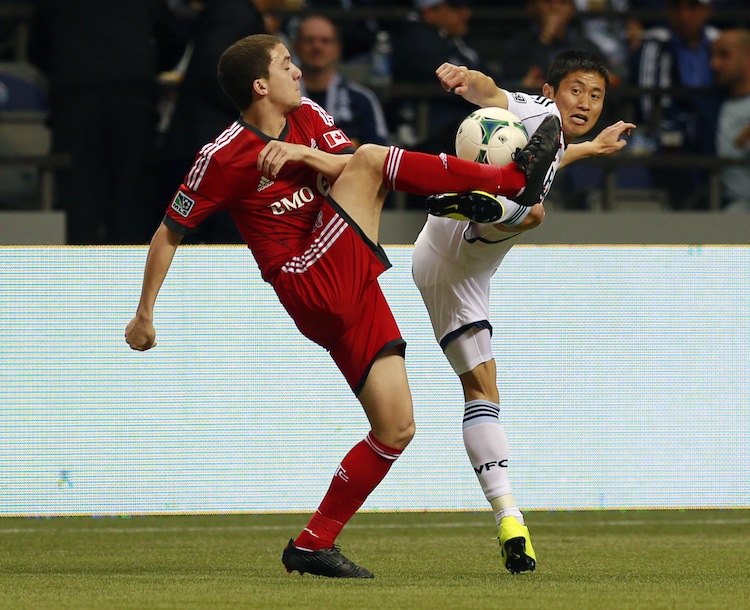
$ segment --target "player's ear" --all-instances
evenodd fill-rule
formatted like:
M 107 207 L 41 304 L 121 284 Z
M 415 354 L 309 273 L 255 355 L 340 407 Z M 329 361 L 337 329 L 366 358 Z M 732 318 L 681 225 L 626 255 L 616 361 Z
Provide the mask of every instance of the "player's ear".
M 253 83 L 253 90 L 257 95 L 265 96 L 268 92 L 267 84 L 264 79 L 256 79 Z
M 554 89 L 549 83 L 545 83 L 542 87 L 542 92 L 543 96 L 549 99 L 554 99 L 554 95 L 555 93 Z

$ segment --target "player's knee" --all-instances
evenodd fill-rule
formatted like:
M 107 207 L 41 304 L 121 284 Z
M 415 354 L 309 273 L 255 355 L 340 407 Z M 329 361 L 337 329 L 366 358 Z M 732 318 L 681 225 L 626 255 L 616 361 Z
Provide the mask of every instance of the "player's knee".
M 394 418 L 388 422 L 386 426 L 373 426 L 373 431 L 375 438 L 387 446 L 397 449 L 402 450 L 410 443 L 414 436 L 416 427 L 413 418 L 406 418 L 402 420 L 397 420 Z
M 394 426 L 390 433 L 392 436 L 391 446 L 402 450 L 407 447 L 415 435 L 416 427 L 414 420 L 410 419 L 409 421 L 402 422 L 399 426 Z
M 364 143 L 355 152 L 349 164 L 361 165 L 375 168 L 380 171 L 387 156 L 388 148 L 384 146 L 370 143 Z
M 544 220 L 545 216 L 545 210 L 543 204 L 539 203 L 532 206 L 527 217 L 530 221 L 530 228 L 536 227 L 542 224 Z
M 414 437 L 416 432 L 416 424 L 412 418 L 408 425 L 403 428 L 402 433 L 402 443 L 405 448 L 408 445 Z

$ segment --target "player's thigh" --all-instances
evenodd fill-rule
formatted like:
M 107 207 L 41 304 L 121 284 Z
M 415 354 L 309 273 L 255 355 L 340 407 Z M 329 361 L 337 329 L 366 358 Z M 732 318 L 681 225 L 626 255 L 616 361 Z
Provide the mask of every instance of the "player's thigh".
M 398 448 L 404 448 L 413 436 L 415 428 L 411 393 L 409 388 L 404 358 L 395 350 L 379 358 L 374 362 L 359 397 L 376 438 L 387 445 Z
M 330 195 L 346 212 L 352 219 L 373 242 L 377 243 L 381 213 L 387 191 L 383 183 L 383 168 L 388 151 L 386 147 L 376 145 L 366 144 L 358 149 L 332 187 Z
M 436 338 L 442 347 L 458 332 L 470 325 L 480 323 L 489 324 L 489 288 L 491 272 L 473 274 L 467 274 L 465 268 L 444 260 L 442 265 L 436 264 L 434 268 L 423 267 L 420 273 L 415 272 L 415 281 L 428 311 Z

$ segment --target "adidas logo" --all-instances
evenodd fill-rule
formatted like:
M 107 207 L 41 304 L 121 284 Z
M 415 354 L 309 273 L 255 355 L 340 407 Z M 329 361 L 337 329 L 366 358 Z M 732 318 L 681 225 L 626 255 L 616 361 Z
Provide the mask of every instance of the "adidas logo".
M 257 188 L 257 192 L 260 192 L 274 184 L 274 181 L 273 181 L 269 179 L 264 176 L 261 176 L 261 178 L 258 184 Z

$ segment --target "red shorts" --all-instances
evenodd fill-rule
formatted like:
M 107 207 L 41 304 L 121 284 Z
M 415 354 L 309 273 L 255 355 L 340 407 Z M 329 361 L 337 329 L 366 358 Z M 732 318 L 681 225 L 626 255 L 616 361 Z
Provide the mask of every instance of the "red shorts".
M 271 282 L 280 300 L 301 332 L 307 337 L 327 349 L 357 396 L 361 391 L 371 367 L 378 356 L 387 349 L 397 346 L 403 355 L 405 344 L 390 308 L 377 281 L 378 276 L 391 266 L 382 247 L 373 243 L 335 202 L 329 199 L 323 206 L 307 248 L 284 264 Z

